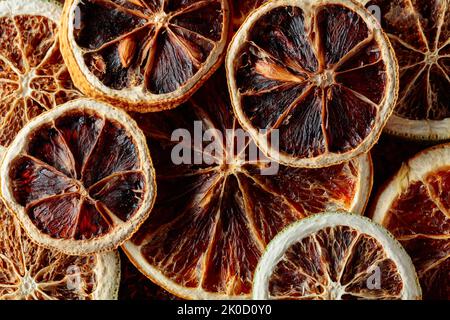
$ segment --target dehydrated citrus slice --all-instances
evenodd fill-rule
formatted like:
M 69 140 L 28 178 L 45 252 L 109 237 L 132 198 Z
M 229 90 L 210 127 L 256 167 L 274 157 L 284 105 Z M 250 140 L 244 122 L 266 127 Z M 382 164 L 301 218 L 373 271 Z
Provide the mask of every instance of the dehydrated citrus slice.
M 391 1 L 379 0 L 360 0 L 380 16 L 383 28 L 389 37 L 395 50 L 400 68 L 400 93 L 396 109 L 386 128 L 388 132 L 400 136 L 417 139 L 432 140 L 445 140 L 450 138 L 450 133 L 448 129 L 450 125 L 450 6 L 449 0 L 395 0 Z
M 274 0 L 263 5 L 249 16 L 234 38 L 229 50 L 226 64 L 233 106 L 239 122 L 252 136 L 267 156 L 284 164 L 299 167 L 320 167 L 341 163 L 368 151 L 377 140 L 395 106 L 398 87 L 398 69 L 393 50 L 375 18 L 359 4 L 349 0 Z M 275 144 L 270 137 L 279 133 L 279 142 Z
M 43 112 L 63 103 L 80 96 L 80 94 L 74 87 L 60 53 L 58 41 L 58 26 L 62 8 L 61 4 L 52 1 L 30 0 L 6 0 L 0 2 L 0 145 L 8 146 L 22 127 L 31 119 Z
M 411 256 L 416 267 L 424 293 L 424 299 L 441 299 L 446 300 L 450 299 L 450 207 L 449 203 L 450 183 L 450 145 L 441 145 L 420 153 L 407 162 L 385 188 L 379 196 L 374 208 L 373 218 L 390 230 L 403 245 Z
M 253 297 L 258 300 L 267 299 L 280 300 L 284 299 L 301 300 L 414 300 L 421 299 L 421 290 L 412 261 L 399 243 L 382 227 L 361 216 L 339 213 L 328 213 L 309 218 L 294 224 L 279 234 L 268 246 L 256 269 L 253 291 Z
M 189 0 L 185 1 L 173 0 L 73 0 L 66 1 L 62 23 L 61 42 L 62 51 L 76 85 L 87 95 L 120 105 L 126 109 L 140 112 L 157 111 L 174 107 L 187 100 L 219 66 L 223 58 L 228 38 L 230 13 L 227 0 Z
M 234 0 L 232 1 L 233 9 L 232 24 L 234 29 L 237 30 L 243 23 L 249 14 L 254 10 L 268 0 Z
M 97 102 L 93 100 L 79 99 L 52 110 L 34 119 L 24 127 L 10 146 L 3 160 L 1 183 L 2 196 L 9 209 L 16 214 L 25 230 L 35 242 L 46 247 L 54 248 L 68 254 L 85 254 L 114 249 L 131 236 L 148 216 L 154 201 L 156 191 L 154 171 L 145 138 L 135 123 L 125 112 Z
M 0 300 L 17 300 L 21 299 L 34 300 L 106 300 L 117 299 L 120 279 L 120 260 L 117 253 L 100 254 L 82 257 L 68 256 L 53 250 L 48 250 L 33 243 L 28 237 L 17 220 L 6 208 L 0 200 Z M 0 153 L 3 157 L 4 150 L 0 148 Z
M 372 184 L 371 160 L 366 155 L 352 161 L 325 169 L 303 169 L 287 167 L 268 162 L 257 149 L 250 139 L 242 139 L 244 132 L 233 115 L 225 83 L 225 76 L 219 73 L 186 104 L 175 110 L 158 114 L 138 115 L 138 121 L 148 136 L 150 146 L 153 151 L 158 183 L 158 198 L 151 216 L 134 237 L 124 245 L 127 254 L 139 269 L 156 283 L 177 296 L 189 299 L 250 298 L 253 275 L 257 262 L 267 243 L 287 225 L 306 216 L 328 210 L 352 210 L 363 213 Z M 172 141 L 174 130 L 187 138 L 180 143 Z M 179 161 L 180 145 L 185 151 L 186 161 Z M 215 153 L 211 148 L 209 141 L 217 141 Z

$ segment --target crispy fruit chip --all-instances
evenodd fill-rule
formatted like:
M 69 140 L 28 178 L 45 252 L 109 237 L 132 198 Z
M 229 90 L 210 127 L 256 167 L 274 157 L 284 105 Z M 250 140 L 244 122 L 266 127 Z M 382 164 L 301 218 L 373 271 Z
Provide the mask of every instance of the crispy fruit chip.
M 0 146 L 8 146 L 22 127 L 33 118 L 43 112 L 80 96 L 80 94 L 74 87 L 59 50 L 58 35 L 58 26 L 62 8 L 61 4 L 52 1 L 30 0 L 6 0 L 0 2 Z
M 265 4 L 251 14 L 235 36 L 229 49 L 226 66 L 233 106 L 239 122 L 249 132 L 266 155 L 270 158 L 289 166 L 317 168 L 342 163 L 368 151 L 376 142 L 395 106 L 398 86 L 398 69 L 393 50 L 375 18 L 359 4 L 349 0 L 274 0 Z M 270 136 L 279 135 L 279 142 L 275 145 Z
M 400 68 L 400 93 L 396 109 L 386 128 L 389 133 L 409 138 L 424 140 L 446 140 L 450 138 L 450 85 L 450 2 L 446 0 L 374 0 L 368 1 L 359 0 L 380 15 L 382 25 L 390 40 L 395 50 Z
M 135 123 L 125 112 L 88 99 L 79 99 L 59 107 L 36 118 L 26 125 L 13 142 L 5 155 L 1 168 L 1 191 L 6 204 L 17 216 L 31 238 L 39 244 L 56 249 L 68 254 L 85 254 L 114 249 L 130 237 L 149 215 L 156 195 L 155 176 L 150 156 L 144 136 Z
M 140 112 L 157 111 L 175 107 L 189 98 L 218 67 L 224 55 L 228 38 L 230 13 L 227 0 L 90 0 L 71 0 L 66 1 L 62 25 L 61 40 L 62 50 L 70 71 L 77 86 L 87 95 L 120 105 L 125 109 Z
M 427 150 L 417 155 L 406 163 L 380 194 L 374 207 L 373 214 L 374 220 L 389 229 L 404 246 L 412 258 L 417 270 L 424 293 L 424 299 L 435 300 L 450 300 L 450 204 L 449 200 L 450 186 L 450 145 L 442 145 Z
M 253 275 L 257 263 L 267 243 L 281 230 L 292 222 L 328 209 L 335 210 L 353 210 L 362 214 L 371 188 L 372 178 L 371 160 L 366 155 L 349 162 L 325 169 L 304 169 L 285 167 L 268 161 L 258 150 L 233 117 L 228 94 L 221 89 L 225 87 L 225 75 L 219 73 L 186 104 L 176 110 L 157 114 L 137 115 L 138 122 L 146 133 L 154 158 L 158 184 L 158 198 L 152 215 L 131 240 L 125 243 L 124 248 L 129 257 L 140 270 L 156 283 L 177 296 L 189 299 L 250 298 Z M 184 153 L 188 157 L 181 162 L 177 155 Z M 204 134 L 206 141 L 214 142 L 215 149 L 202 138 Z
M 350 214 L 336 213 L 327 213 L 306 219 L 295 224 L 280 233 L 269 245 L 258 265 L 255 277 L 253 295 L 254 299 L 325 300 L 415 300 L 421 298 L 421 290 L 414 267 L 410 258 L 399 243 L 383 228 L 366 218 Z

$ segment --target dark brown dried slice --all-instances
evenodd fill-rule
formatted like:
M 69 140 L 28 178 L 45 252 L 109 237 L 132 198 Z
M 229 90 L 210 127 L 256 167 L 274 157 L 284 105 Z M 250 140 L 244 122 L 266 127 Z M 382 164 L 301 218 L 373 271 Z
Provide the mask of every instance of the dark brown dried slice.
M 266 251 L 260 261 L 255 275 L 253 294 L 254 299 L 299 300 L 412 300 L 421 298 L 421 290 L 414 267 L 409 257 L 399 243 L 392 238 L 388 231 L 365 218 L 354 215 L 339 213 L 327 213 L 306 219 L 294 224 L 279 234 L 268 246 Z
M 74 87 L 60 53 L 58 39 L 58 25 L 62 9 L 62 5 L 52 1 L 44 1 L 34 0 L 30 1 L 22 0 L 16 1 L 9 0 L 0 2 L 0 145 L 8 147 L 20 129 L 30 120 L 41 113 L 65 102 L 77 98 L 81 95 Z
M 185 298 L 250 298 L 253 275 L 257 262 L 267 243 L 281 230 L 292 222 L 328 209 L 362 212 L 371 186 L 371 168 L 370 159 L 364 156 L 347 163 L 324 169 L 303 169 L 287 167 L 272 163 L 260 152 L 241 128 L 233 115 L 226 87 L 224 73 L 218 73 L 187 103 L 176 110 L 162 113 L 136 116 L 137 121 L 148 137 L 149 145 L 153 152 L 158 184 L 158 198 L 152 215 L 133 238 L 124 245 L 126 253 L 139 269 L 153 281 L 175 295 Z
M 443 145 L 425 151 L 417 155 L 407 162 L 399 172 L 381 192 L 374 206 L 374 219 L 389 229 L 404 246 L 411 256 L 416 267 L 423 290 L 424 299 L 433 300 L 450 300 L 450 278 L 449 274 L 450 252 L 450 203 L 448 197 L 450 185 L 450 165 L 447 160 L 450 153 L 450 146 Z
M 400 91 L 398 103 L 394 114 L 386 129 L 391 133 L 410 138 L 428 140 L 447 140 L 450 136 L 447 129 L 450 122 L 450 70 L 448 66 L 450 50 L 450 3 L 446 0 L 397 0 L 393 1 L 379 0 L 359 0 L 381 14 L 381 21 L 383 28 L 388 35 L 395 50 L 400 68 Z
M 163 1 L 155 0 L 86 0 L 72 0 L 66 2 L 62 36 L 62 50 L 76 85 L 88 95 L 119 104 L 126 109 L 136 111 L 155 111 L 175 107 L 189 98 L 218 66 L 222 59 L 228 37 L 229 15 L 228 0 L 191 0 L 187 1 L 167 0 Z
M 316 1 L 285 0 L 265 4 L 252 13 L 236 35 L 230 47 L 227 62 L 228 77 L 234 110 L 241 125 L 249 132 L 267 156 L 284 164 L 299 167 L 322 167 L 341 163 L 369 150 L 377 140 L 394 107 L 398 83 L 396 63 L 393 50 L 374 17 L 354 2 L 336 0 Z M 279 136 L 279 144 L 267 141 L 275 136 Z
M 235 31 L 241 26 L 247 17 L 252 11 L 256 9 L 261 5 L 267 1 L 265 0 L 233 0 L 232 3 L 233 8 L 232 24 Z
M 72 103 L 64 105 L 31 121 L 13 142 L 2 166 L 5 175 L 2 180 L 3 196 L 9 208 L 16 214 L 26 230 L 37 243 L 71 254 L 88 254 L 115 248 L 132 235 L 149 214 L 155 197 L 154 175 L 145 139 L 133 121 L 123 112 L 91 100 L 78 100 Z

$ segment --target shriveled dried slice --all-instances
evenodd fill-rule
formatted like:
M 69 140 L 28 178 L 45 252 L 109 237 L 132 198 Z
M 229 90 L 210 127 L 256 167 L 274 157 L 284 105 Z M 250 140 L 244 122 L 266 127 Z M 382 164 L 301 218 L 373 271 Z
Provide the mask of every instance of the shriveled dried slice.
M 280 166 L 267 160 L 255 146 L 240 127 L 232 112 L 223 74 L 219 73 L 186 104 L 175 110 L 157 114 L 137 115 L 138 121 L 146 133 L 154 156 L 158 185 L 158 198 L 152 215 L 131 240 L 125 243 L 124 249 L 134 264 L 153 281 L 175 295 L 188 299 L 209 299 L 250 298 L 253 275 L 259 258 L 268 242 L 281 230 L 292 222 L 326 210 L 352 210 L 359 213 L 363 212 L 372 184 L 372 171 L 370 157 L 362 156 L 350 162 L 324 169 L 303 169 Z M 211 143 L 201 141 L 215 141 L 215 148 L 211 148 Z M 179 159 L 178 154 L 182 155 L 184 159 Z M 179 140 L 178 133 L 183 139 Z
M 388 231 L 364 217 L 345 213 L 327 213 L 305 219 L 291 226 L 279 234 L 268 246 L 258 265 L 255 275 L 253 294 L 253 299 L 296 300 L 421 300 L 421 290 L 412 261 L 402 247 Z
M 389 37 L 395 50 L 400 68 L 400 92 L 398 101 L 395 111 L 386 128 L 389 133 L 409 138 L 424 140 L 446 140 L 450 138 L 450 102 L 450 2 L 446 0 L 395 0 L 391 1 L 381 0 L 359 0 L 381 15 L 382 27 Z
M 186 101 L 218 67 L 223 59 L 228 38 L 230 13 L 227 0 L 190 0 L 186 1 L 172 0 L 72 0 L 66 1 L 62 23 L 61 42 L 62 51 L 76 86 L 89 96 L 119 105 L 125 109 L 139 112 L 158 111 L 173 108 Z
M 450 186 L 450 145 L 442 145 L 421 152 L 406 163 L 380 194 L 374 206 L 373 215 L 374 220 L 388 228 L 404 246 L 412 258 L 418 273 L 424 293 L 424 299 L 435 299 L 450 300 L 450 204 L 449 200 Z
M 240 123 L 252 136 L 268 157 L 289 166 L 317 168 L 342 163 L 368 151 L 378 139 L 395 105 L 398 87 L 398 69 L 393 50 L 375 18 L 359 4 L 349 0 L 277 0 L 268 2 L 252 13 L 237 33 L 229 49 L 226 66 L 233 107 Z M 273 143 L 271 137 L 279 134 L 279 143 Z
M 12 143 L 5 156 L 1 168 L 1 184 L 2 196 L 9 209 L 16 214 L 24 229 L 34 241 L 41 245 L 59 250 L 64 253 L 81 255 L 114 249 L 130 237 L 150 214 L 156 195 L 155 175 L 145 137 L 131 118 L 123 111 L 90 99 L 79 99 L 47 112 L 28 123 Z
M 243 23 L 249 14 L 254 10 L 267 1 L 268 0 L 233 0 L 232 2 L 233 8 L 232 23 L 234 30 L 237 30 Z
M 6 0 L 0 2 L 0 146 L 8 146 L 22 127 L 33 118 L 43 112 L 82 95 L 74 87 L 60 53 L 58 39 L 58 26 L 63 5 L 53 1 L 31 0 Z
M 64 255 L 54 250 L 49 250 L 39 246 L 32 242 L 20 225 L 17 219 L 6 208 L 0 200 L 0 300 L 17 300 L 21 299 L 32 300 L 106 300 L 117 299 L 121 273 L 118 253 L 109 253 L 80 257 Z M 2 156 L 5 150 L 1 149 L 0 153 Z

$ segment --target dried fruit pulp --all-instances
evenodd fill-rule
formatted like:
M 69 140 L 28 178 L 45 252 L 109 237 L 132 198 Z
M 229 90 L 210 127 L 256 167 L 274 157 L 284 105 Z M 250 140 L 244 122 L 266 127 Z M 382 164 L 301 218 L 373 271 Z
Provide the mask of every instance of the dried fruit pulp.
M 67 39 L 63 38 L 62 42 L 69 41 L 68 48 L 75 59 L 73 63 L 76 67 L 70 68 L 76 80 L 81 83 L 80 87 L 84 88 L 87 82 L 107 100 L 117 98 L 126 102 L 122 107 L 133 110 L 133 104 L 149 104 L 136 111 L 154 111 L 150 106 L 154 103 L 159 108 L 173 107 L 173 104 L 187 99 L 220 62 L 228 36 L 229 14 L 228 3 L 223 0 L 156 1 L 138 0 L 134 1 L 116 0 L 96 0 L 80 1 L 76 0 L 66 4 L 68 15 L 65 19 L 75 20 L 64 22 L 69 24 Z M 80 69 L 81 74 L 76 73 L 75 68 Z
M 400 67 L 400 94 L 394 117 L 388 127 L 390 132 L 400 135 L 430 140 L 439 139 L 446 139 L 450 138 L 447 128 L 449 123 L 450 113 L 450 7 L 448 0 L 397 0 L 393 1 L 377 0 L 363 1 L 369 6 L 376 6 L 380 9 L 382 26 L 388 35 L 395 50 Z
M 250 13 L 261 5 L 267 1 L 265 0 L 234 0 L 232 1 L 233 9 L 233 15 L 232 24 L 235 30 L 237 30 L 242 24 Z
M 138 132 L 124 112 L 87 100 L 77 100 L 29 123 L 19 137 L 13 142 L 2 167 L 9 176 L 2 181 L 3 195 L 9 206 L 19 217 L 25 228 L 36 241 L 44 245 L 55 246 L 62 251 L 79 254 L 99 251 L 116 247 L 133 233 L 143 219 L 148 216 L 153 195 L 151 163 L 146 145 L 142 146 Z
M 20 299 L 33 300 L 80 300 L 103 299 L 116 299 L 120 276 L 119 259 L 115 253 L 111 253 L 81 257 L 64 255 L 56 251 L 45 249 L 33 243 L 28 237 L 18 222 L 8 210 L 0 203 L 0 300 L 16 300 Z
M 354 3 L 335 1 L 330 2 L 312 1 L 282 1 L 265 4 L 252 14 L 235 37 L 229 51 L 227 66 L 234 108 L 241 123 L 253 136 L 267 155 L 289 165 L 311 167 L 318 167 L 339 163 L 369 149 L 377 139 L 393 109 L 396 96 L 396 63 L 387 39 L 382 35 L 374 18 Z M 280 136 L 279 152 L 275 150 L 260 130 L 267 130 L 271 135 L 277 128 Z
M 413 259 L 422 285 L 425 299 L 450 299 L 450 277 L 448 272 L 450 264 L 450 208 L 448 200 L 450 174 L 449 165 L 445 163 L 448 153 L 449 146 L 439 146 L 423 152 L 408 162 L 384 189 L 375 205 L 374 214 L 374 219 L 389 229 L 404 246 Z
M 257 263 L 268 242 L 287 225 L 304 217 L 327 210 L 351 210 L 362 213 L 371 185 L 371 161 L 365 156 L 343 164 L 324 169 L 309 170 L 280 166 L 275 175 L 262 175 L 261 170 L 268 169 L 269 163 L 263 158 L 254 159 L 249 157 L 252 146 L 249 139 L 233 146 L 229 143 L 239 131 L 243 132 L 232 113 L 228 95 L 219 88 L 224 88 L 224 76 L 219 72 L 190 102 L 174 111 L 162 113 L 135 116 L 148 137 L 150 147 L 153 152 L 158 184 L 158 195 L 155 207 L 150 217 L 133 238 L 124 247 L 129 257 L 147 276 L 170 292 L 184 298 L 215 298 L 250 297 L 253 275 Z M 189 164 L 174 165 L 171 158 L 173 149 L 177 143 L 170 140 L 174 129 L 186 129 L 194 138 L 194 121 L 201 121 L 204 131 L 215 128 L 225 139 L 215 136 L 223 151 L 211 154 L 207 143 L 199 144 L 189 141 L 182 142 L 195 159 L 201 157 L 207 161 L 202 165 Z M 227 138 L 226 129 L 232 129 Z
M 386 230 L 372 223 L 369 219 L 341 213 L 327 213 L 300 221 L 282 232 L 270 243 L 258 266 L 255 278 L 254 291 L 254 298 L 259 299 L 340 300 L 398 300 L 421 299 L 421 292 L 414 267 L 410 259 L 399 243 L 394 240 Z
M 1 1 L 0 6 L 0 145 L 8 146 L 22 127 L 31 119 L 43 112 L 72 99 L 76 98 L 81 95 L 74 87 L 60 53 L 57 34 L 59 19 L 61 11 L 60 5 L 50 2 L 17 0 L 19 1 Z

